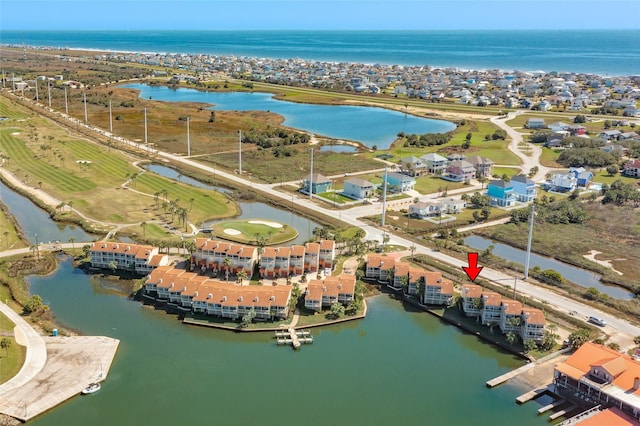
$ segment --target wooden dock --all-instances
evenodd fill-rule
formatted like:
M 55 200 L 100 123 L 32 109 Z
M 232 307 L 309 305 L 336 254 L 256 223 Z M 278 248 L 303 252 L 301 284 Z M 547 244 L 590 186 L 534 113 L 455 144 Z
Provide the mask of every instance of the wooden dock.
M 560 406 L 565 403 L 565 400 L 561 399 L 559 399 L 543 407 L 538 410 L 538 414 L 542 414 L 548 411 L 556 408 Z
M 529 370 L 535 367 L 536 363 L 528 363 L 528 364 L 506 373 L 500 376 L 486 382 L 486 387 L 492 388 L 501 384 Z
M 276 343 L 279 345 L 289 344 L 295 349 L 299 349 L 302 344 L 309 344 L 313 343 L 313 338 L 309 330 L 296 330 L 292 328 L 286 330 L 275 330 Z
M 528 392 L 516 398 L 516 402 L 519 404 L 523 404 L 531 400 L 536 398 L 549 390 L 548 386 L 543 386 L 545 387 L 540 387 L 531 391 Z
M 549 416 L 549 420 L 553 421 L 554 420 L 567 414 L 577 408 L 575 405 L 570 405 L 570 406 L 553 414 Z

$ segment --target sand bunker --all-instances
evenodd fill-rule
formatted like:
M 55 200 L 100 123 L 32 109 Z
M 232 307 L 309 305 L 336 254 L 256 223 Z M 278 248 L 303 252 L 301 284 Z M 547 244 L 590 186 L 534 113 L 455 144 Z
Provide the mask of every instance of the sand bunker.
M 234 236 L 242 234 L 241 233 L 241 232 L 237 230 L 228 228 L 226 230 L 225 228 L 223 232 L 225 233 L 225 234 Z
M 10 135 L 15 136 L 21 135 L 20 134 L 20 132 L 14 132 Z
M 281 228 L 284 226 L 283 225 L 279 223 L 266 221 L 256 220 L 250 220 L 252 221 L 248 221 L 248 223 L 253 224 L 260 224 L 265 225 L 269 227 L 276 228 Z

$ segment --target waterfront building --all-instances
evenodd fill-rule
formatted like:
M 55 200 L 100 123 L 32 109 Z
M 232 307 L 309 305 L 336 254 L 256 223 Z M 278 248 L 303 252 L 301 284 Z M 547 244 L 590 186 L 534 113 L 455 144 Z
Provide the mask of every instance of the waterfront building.
M 501 311 L 499 325 L 502 333 L 505 334 L 511 332 L 520 335 L 522 320 L 521 316 L 522 314 L 522 303 L 509 299 L 502 299 L 501 304 Z
M 352 274 L 343 274 L 336 276 L 329 276 L 322 280 L 310 280 L 305 291 L 305 308 L 319 312 L 324 307 L 330 306 L 336 303 L 347 305 L 353 301 L 355 297 L 355 289 L 356 277 Z
M 476 169 L 468 162 L 464 160 L 454 160 L 449 163 L 445 170 L 443 177 L 447 180 L 458 182 L 467 182 L 476 177 Z
M 423 278 L 424 270 L 421 268 L 411 266 L 409 263 L 403 262 L 395 262 L 394 274 L 391 286 L 398 289 L 401 288 L 406 287 L 406 292 L 410 294 L 417 294 L 418 285 Z
M 492 175 L 493 167 L 494 163 L 490 159 L 478 156 L 474 156 L 466 159 L 467 162 L 471 164 L 475 169 L 476 173 L 475 177 L 478 178 L 485 177 L 489 177 Z
M 319 251 L 318 255 L 319 267 L 324 268 L 326 272 L 332 270 L 333 268 L 335 256 L 335 240 L 321 240 L 319 244 Z
M 603 408 L 615 408 L 633 417 L 636 421 L 640 419 L 640 363 L 629 356 L 607 347 L 590 342 L 586 342 L 578 350 L 563 362 L 556 364 L 554 371 L 554 380 L 555 390 L 561 397 L 588 407 L 594 407 L 599 405 Z
M 330 179 L 318 173 L 312 175 L 311 183 L 308 178 L 303 181 L 303 189 L 308 195 L 310 186 L 313 194 L 318 194 L 327 192 L 331 189 L 332 183 Z
M 167 255 L 161 255 L 158 253 L 159 249 L 151 246 L 117 242 L 92 242 L 90 249 L 90 262 L 92 267 L 97 268 L 113 268 L 117 270 L 134 272 L 141 275 L 145 275 L 151 272 L 158 267 L 169 264 L 169 260 Z
M 549 190 L 557 192 L 571 192 L 576 189 L 577 185 L 577 178 L 571 173 L 558 173 L 553 175 L 549 181 L 548 180 L 546 184 Z
M 442 277 L 441 273 L 437 272 L 425 271 L 423 275 L 424 285 L 422 299 L 422 303 L 426 305 L 443 305 L 448 306 L 452 305 L 454 298 L 454 287 L 452 281 Z
M 430 153 L 422 156 L 419 158 L 425 163 L 428 173 L 435 175 L 440 175 L 444 172 L 448 165 L 449 161 L 448 159 L 438 154 L 434 153 Z
M 414 156 L 404 157 L 400 162 L 399 165 L 401 172 L 410 176 L 414 177 L 421 176 L 427 172 L 427 166 L 422 159 Z
M 319 272 L 319 261 L 320 243 L 305 243 L 304 266 L 305 270 L 309 272 Z
M 234 273 L 244 270 L 248 275 L 252 275 L 253 271 L 258 259 L 257 247 L 247 246 L 203 238 L 195 238 L 196 251 L 192 254 L 191 263 L 212 270 L 226 270 L 225 259 L 229 259 L 230 264 L 229 268 L 229 272 Z
M 474 316 L 478 317 L 482 312 L 482 289 L 479 285 L 471 284 L 464 284 L 462 287 L 462 307 L 465 315 L 469 317 Z
M 395 269 L 396 260 L 392 257 L 385 255 L 371 254 L 367 256 L 365 275 L 366 278 L 370 279 L 374 279 L 379 282 L 388 283 L 392 280 Z
M 275 248 L 271 247 L 265 247 L 260 257 L 260 266 L 259 270 L 261 277 L 266 278 L 289 277 L 290 273 L 293 272 L 290 268 L 290 263 L 291 249 L 287 247 L 279 247 Z
M 521 317 L 522 321 L 521 332 L 520 336 L 523 341 L 532 340 L 537 343 L 543 342 L 545 325 L 546 323 L 544 314 L 541 310 L 533 308 L 523 308 Z
M 292 286 L 246 286 L 238 285 L 232 282 L 225 282 L 192 273 L 187 271 L 167 266 L 156 269 L 148 276 L 144 286 L 145 294 L 149 297 L 153 297 L 186 310 L 236 320 L 253 310 L 256 314 L 255 318 L 261 320 L 272 319 L 286 319 L 289 313 L 289 304 Z
M 502 314 L 501 297 L 498 293 L 486 291 L 482 293 L 482 310 L 480 315 L 482 324 L 491 326 L 499 324 Z

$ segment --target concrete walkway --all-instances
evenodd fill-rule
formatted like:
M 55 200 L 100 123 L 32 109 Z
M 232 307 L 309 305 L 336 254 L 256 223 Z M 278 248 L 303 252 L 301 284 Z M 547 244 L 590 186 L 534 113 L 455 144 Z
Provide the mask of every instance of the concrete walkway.
M 25 361 L 18 374 L 8 381 L 0 385 L 0 401 L 7 399 L 9 394 L 13 393 L 18 388 L 24 385 L 34 378 L 43 368 L 47 359 L 47 352 L 45 343 L 42 337 L 19 315 L 4 303 L 0 302 L 0 311 L 10 319 L 16 326 L 14 330 L 16 341 L 20 344 L 27 347 Z

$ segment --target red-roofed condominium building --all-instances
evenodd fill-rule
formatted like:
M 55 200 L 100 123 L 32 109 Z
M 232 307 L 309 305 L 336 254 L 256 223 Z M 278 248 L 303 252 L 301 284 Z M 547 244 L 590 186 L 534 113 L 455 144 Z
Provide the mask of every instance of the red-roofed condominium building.
M 309 280 L 305 294 L 305 308 L 319 312 L 324 308 L 337 303 L 347 305 L 353 301 L 355 296 L 355 289 L 356 277 L 352 274 L 342 274 L 338 276 L 328 276 L 323 280 Z
M 599 405 L 603 408 L 612 408 L 620 410 L 633 418 L 636 425 L 640 419 L 640 363 L 629 356 L 604 346 L 593 343 L 587 342 L 565 361 L 555 365 L 554 378 L 555 391 L 563 398 L 587 407 L 594 407 Z M 606 425 L 617 423 L 591 423 Z
M 133 272 L 142 275 L 146 275 L 158 267 L 169 264 L 168 256 L 158 254 L 158 248 L 156 247 L 126 243 L 102 242 L 95 242 L 91 244 L 90 253 L 90 262 L 92 267 L 97 268 L 112 268 L 118 270 Z

